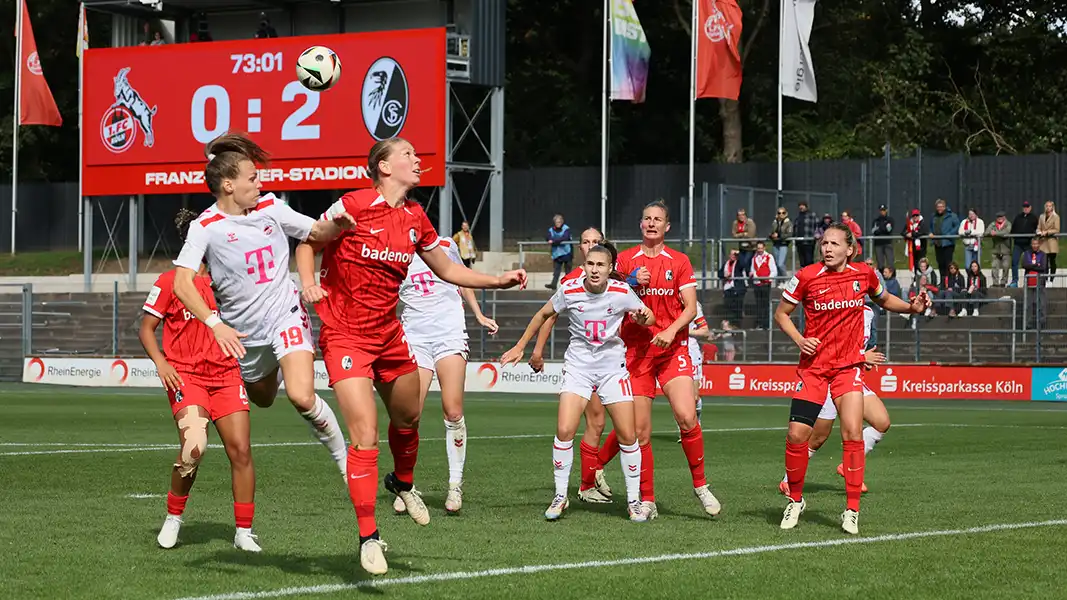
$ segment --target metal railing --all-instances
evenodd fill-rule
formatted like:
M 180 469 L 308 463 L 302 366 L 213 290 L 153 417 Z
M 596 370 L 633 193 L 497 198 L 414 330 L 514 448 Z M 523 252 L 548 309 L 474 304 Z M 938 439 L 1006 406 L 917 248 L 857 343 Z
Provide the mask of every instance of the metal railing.
M 21 348 L 23 356 L 29 355 L 32 351 L 33 325 L 33 284 L 0 284 L 0 293 L 16 290 L 21 295 L 17 312 L 0 314 L 0 321 L 9 316 L 17 316 L 19 320 L 18 324 L 3 324 L 19 330 L 21 339 Z

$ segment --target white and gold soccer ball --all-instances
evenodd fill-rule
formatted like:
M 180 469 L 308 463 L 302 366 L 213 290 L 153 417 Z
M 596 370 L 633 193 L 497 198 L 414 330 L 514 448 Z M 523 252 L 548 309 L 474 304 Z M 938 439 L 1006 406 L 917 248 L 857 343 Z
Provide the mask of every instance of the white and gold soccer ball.
M 324 46 L 314 46 L 307 49 L 299 56 L 296 66 L 298 81 L 308 89 L 314 91 L 325 91 L 336 85 L 341 75 L 341 62 L 334 51 Z

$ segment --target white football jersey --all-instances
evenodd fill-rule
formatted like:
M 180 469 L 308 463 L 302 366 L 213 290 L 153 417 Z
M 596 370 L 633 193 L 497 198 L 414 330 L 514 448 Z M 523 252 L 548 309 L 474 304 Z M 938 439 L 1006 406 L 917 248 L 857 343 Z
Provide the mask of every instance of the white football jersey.
M 688 340 L 689 352 L 689 356 L 692 363 L 698 370 L 703 363 L 703 352 L 701 347 L 700 340 L 689 336 Z M 693 331 L 701 327 L 707 326 L 706 320 L 701 305 L 698 300 L 696 307 L 696 316 L 691 322 L 688 330 Z
M 619 330 L 628 312 L 642 309 L 644 304 L 626 283 L 612 280 L 602 294 L 591 294 L 585 287 L 585 276 L 562 285 L 551 297 L 553 308 L 559 314 L 567 313 L 571 338 L 564 358 L 566 369 L 584 369 L 591 373 L 611 372 L 625 366 L 626 345 L 619 336 Z
M 872 335 L 874 324 L 875 313 L 871 306 L 866 304 L 863 306 L 864 326 L 864 331 L 863 342 L 860 351 L 861 355 L 865 355 L 865 351 L 867 348 Z
M 212 279 L 220 316 L 227 324 L 248 337 L 242 339 L 243 345 L 253 347 L 271 344 L 276 329 L 274 325 L 286 316 L 300 310 L 299 291 L 289 272 L 289 237 L 306 240 L 316 220 L 295 211 L 271 193 L 261 198 L 257 207 L 246 215 L 236 216 L 220 212 L 216 204 L 204 211 L 191 225 L 184 245 L 174 265 L 196 270 L 206 261 Z
M 410 343 L 416 344 L 449 339 L 467 339 L 463 303 L 458 287 L 440 279 L 416 253 L 400 289 L 400 299 L 404 305 L 401 315 L 404 330 Z M 455 243 L 452 239 L 439 236 L 438 242 L 445 253 L 455 264 L 463 264 Z

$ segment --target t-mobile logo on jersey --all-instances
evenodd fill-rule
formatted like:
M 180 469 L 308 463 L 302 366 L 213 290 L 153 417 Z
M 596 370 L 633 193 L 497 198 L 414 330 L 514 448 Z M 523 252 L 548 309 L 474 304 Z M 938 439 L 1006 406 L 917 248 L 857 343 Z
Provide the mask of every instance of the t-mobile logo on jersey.
M 607 325 L 607 320 L 585 320 L 585 333 L 590 342 L 595 344 L 599 344 L 603 343 Z
M 420 293 L 424 297 L 432 295 L 433 291 L 432 289 L 435 284 L 433 277 L 433 273 L 430 271 L 425 271 L 412 274 L 411 279 L 413 285 L 416 291 Z
M 247 270 L 248 275 L 255 275 L 258 270 L 259 278 L 255 282 L 257 285 L 267 283 L 273 280 L 267 275 L 267 269 L 274 269 L 275 265 L 273 258 L 273 250 L 270 246 L 258 248 L 245 253 L 246 264 L 250 265 Z M 252 257 L 255 257 L 253 262 Z

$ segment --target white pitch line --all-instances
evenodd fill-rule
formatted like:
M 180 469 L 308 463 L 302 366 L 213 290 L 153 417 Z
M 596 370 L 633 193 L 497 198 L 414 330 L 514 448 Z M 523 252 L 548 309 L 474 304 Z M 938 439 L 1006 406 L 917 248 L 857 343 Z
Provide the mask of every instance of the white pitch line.
M 164 498 L 167 496 L 163 494 L 153 494 L 135 493 L 133 494 L 129 494 L 125 497 L 135 499 L 151 499 Z
M 546 572 L 624 566 L 760 554 L 799 549 L 806 549 L 912 540 L 935 537 L 969 535 L 1031 528 L 1067 525 L 1067 520 L 1047 520 L 1049 521 L 998 524 L 962 529 L 923 531 L 867 537 L 838 538 L 822 541 L 745 547 L 697 553 L 680 553 L 619 559 L 521 566 L 474 571 L 461 571 L 404 577 L 373 579 L 347 584 L 329 584 L 301 587 L 293 587 L 257 592 L 241 592 L 181 598 L 177 600 L 250 600 L 312 594 L 328 594 L 358 589 L 464 580 L 515 575 L 526 575 Z

